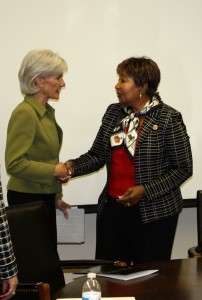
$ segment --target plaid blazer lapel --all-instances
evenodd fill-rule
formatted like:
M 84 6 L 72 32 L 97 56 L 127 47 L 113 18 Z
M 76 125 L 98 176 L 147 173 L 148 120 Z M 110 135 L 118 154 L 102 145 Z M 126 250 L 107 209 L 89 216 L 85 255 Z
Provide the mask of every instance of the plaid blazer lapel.
M 145 116 L 141 132 L 137 142 L 136 149 L 136 151 L 147 138 L 149 133 L 149 132 L 153 131 L 157 131 L 159 128 L 159 122 L 160 114 L 161 108 L 160 110 L 161 105 L 159 105 L 159 106 L 155 108 L 151 111 Z

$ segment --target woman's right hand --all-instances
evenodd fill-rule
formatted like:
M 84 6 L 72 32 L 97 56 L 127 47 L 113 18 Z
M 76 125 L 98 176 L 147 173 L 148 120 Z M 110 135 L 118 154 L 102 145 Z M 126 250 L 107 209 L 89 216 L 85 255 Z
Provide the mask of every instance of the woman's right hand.
M 18 279 L 17 275 L 16 275 L 12 277 L 7 279 L 3 279 L 2 282 L 2 294 L 0 295 L 0 299 L 3 300 L 7 300 L 11 298 L 11 297 L 15 295 L 15 291 L 18 284 Z
M 57 177 L 62 178 L 67 176 L 68 175 L 67 173 L 67 169 L 65 165 L 63 164 L 65 163 L 60 163 L 62 162 L 58 163 L 55 167 L 54 176 Z
M 70 163 L 66 162 L 64 165 L 65 169 L 66 169 L 66 173 L 65 175 L 57 176 L 56 176 L 58 180 L 58 182 L 63 183 L 67 183 L 71 177 L 73 173 L 73 165 Z

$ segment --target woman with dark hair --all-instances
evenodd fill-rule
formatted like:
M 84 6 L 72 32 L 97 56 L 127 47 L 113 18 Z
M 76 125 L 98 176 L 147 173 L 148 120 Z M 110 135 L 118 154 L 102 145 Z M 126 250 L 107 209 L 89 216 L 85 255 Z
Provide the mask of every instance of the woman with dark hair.
M 182 198 L 180 187 L 192 174 L 192 156 L 189 138 L 181 115 L 178 111 L 164 103 L 161 99 L 157 89 L 160 82 L 160 69 L 154 61 L 146 57 L 131 57 L 118 65 L 117 70 L 119 78 L 115 88 L 120 103 L 110 105 L 103 116 L 102 123 L 95 140 L 90 150 L 78 158 L 67 161 L 66 165 L 72 173 L 73 177 L 91 173 L 98 170 L 106 164 L 107 170 L 107 182 L 98 200 L 97 231 L 96 258 L 114 260 L 124 260 L 128 262 L 161 260 L 170 258 L 179 214 L 182 209 Z

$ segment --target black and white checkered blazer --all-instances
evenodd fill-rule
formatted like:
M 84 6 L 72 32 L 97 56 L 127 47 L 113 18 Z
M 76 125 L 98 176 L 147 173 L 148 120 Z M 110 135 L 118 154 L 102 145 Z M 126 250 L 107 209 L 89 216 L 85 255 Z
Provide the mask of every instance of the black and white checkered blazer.
M 0 279 L 1 281 L 12 277 L 18 273 L 15 255 L 14 255 L 12 243 L 10 233 L 9 226 L 5 209 L 5 205 L 3 199 L 3 195 L 1 181 L 0 182 Z
M 139 203 L 142 219 L 144 223 L 168 217 L 181 212 L 182 208 L 182 197 L 180 187 L 192 174 L 192 156 L 190 143 L 186 128 L 181 115 L 178 111 L 160 101 L 160 105 L 156 106 L 149 111 L 145 117 L 142 127 L 141 133 L 136 146 L 136 150 L 134 159 L 136 182 L 137 185 L 144 185 L 145 191 L 145 197 Z M 107 190 L 111 159 L 110 137 L 115 127 L 126 114 L 119 103 L 115 104 L 111 104 L 107 109 L 103 117 L 101 126 L 90 150 L 76 159 L 73 159 L 74 165 L 74 176 L 78 176 L 91 173 L 98 170 L 106 164 L 107 170 L 107 181 L 98 201 L 98 216 L 101 215 L 102 209 L 107 200 Z

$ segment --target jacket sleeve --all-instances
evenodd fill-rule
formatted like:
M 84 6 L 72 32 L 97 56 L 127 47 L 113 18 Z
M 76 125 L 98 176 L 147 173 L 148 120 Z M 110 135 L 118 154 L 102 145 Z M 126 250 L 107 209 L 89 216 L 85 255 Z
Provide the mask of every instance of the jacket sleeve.
M 17 274 L 17 267 L 16 260 L 14 254 L 11 240 L 10 235 L 8 223 L 6 215 L 4 202 L 3 200 L 1 182 L 0 185 L 0 278 L 1 280 L 10 278 Z
M 71 161 L 73 162 L 74 166 L 74 175 L 72 176 L 78 176 L 88 174 L 97 171 L 101 168 L 106 164 L 106 155 L 108 152 L 109 142 L 109 138 L 111 134 L 111 132 L 114 128 L 116 119 L 117 121 L 117 115 L 121 113 L 120 112 L 118 106 L 114 104 L 111 104 L 107 109 L 102 119 L 102 123 L 95 139 L 90 150 L 76 159 L 72 159 Z
M 164 143 L 165 161 L 159 161 L 158 170 L 156 172 L 163 168 L 165 163 L 167 164 L 166 171 L 161 173 L 163 174 L 155 179 L 149 182 L 144 184 L 145 189 L 147 198 L 150 199 L 155 198 L 179 188 L 188 178 L 192 176 L 193 170 L 192 154 L 191 149 L 190 140 L 186 130 L 186 127 L 183 121 L 182 117 L 180 113 L 175 111 L 174 113 L 171 113 L 165 126 L 163 135 L 164 139 Z

